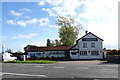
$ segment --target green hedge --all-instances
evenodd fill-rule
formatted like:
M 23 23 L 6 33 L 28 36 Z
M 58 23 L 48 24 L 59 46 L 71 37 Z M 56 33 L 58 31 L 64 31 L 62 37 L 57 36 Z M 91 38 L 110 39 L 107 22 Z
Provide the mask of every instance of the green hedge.
M 25 61 L 5 61 L 2 63 L 56 63 L 56 61 L 44 60 L 29 60 Z
M 120 53 L 120 50 L 111 50 L 109 53 L 108 51 L 106 55 L 114 55 L 112 56 L 118 55 L 119 57 Z

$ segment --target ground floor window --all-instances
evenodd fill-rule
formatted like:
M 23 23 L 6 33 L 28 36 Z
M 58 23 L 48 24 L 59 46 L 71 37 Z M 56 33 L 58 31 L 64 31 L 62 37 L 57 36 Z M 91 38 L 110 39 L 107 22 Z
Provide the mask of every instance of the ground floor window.
M 40 53 L 35 53 L 39 56 L 42 54 Z
M 78 53 L 75 52 L 71 52 L 72 55 L 76 55 Z
M 80 53 L 80 56 L 87 56 L 87 51 L 80 51 L 79 55 Z
M 36 56 L 35 53 L 30 53 L 31 58 L 32 57 L 35 57 Z
M 97 51 L 91 51 L 91 55 L 95 56 L 99 55 L 99 52 Z

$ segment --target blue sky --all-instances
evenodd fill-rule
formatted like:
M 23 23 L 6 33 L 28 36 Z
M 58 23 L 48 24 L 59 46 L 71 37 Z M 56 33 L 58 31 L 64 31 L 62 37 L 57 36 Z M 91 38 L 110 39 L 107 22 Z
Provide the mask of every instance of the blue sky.
M 118 37 L 118 32 L 117 17 L 118 17 L 117 10 L 118 1 L 110 0 L 103 0 L 105 1 L 99 0 L 42 0 L 38 2 L 2 2 L 2 16 L 0 19 L 0 24 L 2 21 L 2 34 L 3 44 L 5 45 L 5 49 L 10 49 L 14 51 L 18 51 L 19 50 L 23 51 L 23 48 L 28 44 L 30 44 L 40 46 L 44 46 L 46 45 L 46 41 L 48 38 L 52 40 L 57 39 L 59 39 L 58 34 L 59 25 L 58 27 L 56 24 L 56 20 L 58 16 L 70 16 L 75 19 L 76 24 L 79 23 L 80 23 L 84 26 L 84 30 L 87 30 L 93 33 L 103 39 L 104 39 L 104 47 L 112 49 L 118 47 L 118 41 L 117 43 Z M 84 35 L 84 31 L 81 31 L 79 37 L 83 36 Z

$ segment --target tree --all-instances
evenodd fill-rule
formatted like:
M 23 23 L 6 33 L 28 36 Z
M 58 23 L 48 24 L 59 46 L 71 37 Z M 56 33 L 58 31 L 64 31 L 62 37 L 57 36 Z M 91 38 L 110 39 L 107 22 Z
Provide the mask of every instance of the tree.
M 11 53 L 13 53 L 11 49 L 7 49 L 6 52 Z
M 55 46 L 61 46 L 61 41 L 57 40 L 56 38 L 55 40 Z
M 50 39 L 47 39 L 47 47 L 50 46 L 51 46 L 51 44 Z
M 53 39 L 51 42 L 51 46 L 56 46 L 55 43 L 55 41 Z
M 61 26 L 60 30 L 59 28 L 59 33 L 60 41 L 61 41 L 63 46 L 73 46 L 78 36 L 80 29 L 80 24 L 76 25 L 75 24 L 74 20 L 70 17 L 59 17 L 57 20 L 58 27 L 59 26 Z M 81 29 L 82 29 L 82 28 L 81 27 Z

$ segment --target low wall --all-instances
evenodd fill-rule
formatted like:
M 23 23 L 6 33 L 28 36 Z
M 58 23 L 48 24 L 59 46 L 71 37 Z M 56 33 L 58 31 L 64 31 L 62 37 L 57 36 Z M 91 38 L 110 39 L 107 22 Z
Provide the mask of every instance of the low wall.
M 113 63 L 120 63 L 120 56 L 113 56 L 109 55 L 108 57 L 107 55 L 107 61 Z

